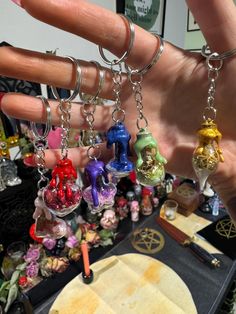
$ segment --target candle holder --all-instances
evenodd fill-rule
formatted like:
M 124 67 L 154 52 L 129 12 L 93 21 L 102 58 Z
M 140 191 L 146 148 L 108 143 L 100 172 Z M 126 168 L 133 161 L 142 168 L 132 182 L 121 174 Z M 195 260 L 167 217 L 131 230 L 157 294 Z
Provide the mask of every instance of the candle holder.
M 93 271 L 90 269 L 90 273 L 88 277 L 83 270 L 82 275 L 83 283 L 88 284 L 89 284 L 93 281 L 94 277 Z

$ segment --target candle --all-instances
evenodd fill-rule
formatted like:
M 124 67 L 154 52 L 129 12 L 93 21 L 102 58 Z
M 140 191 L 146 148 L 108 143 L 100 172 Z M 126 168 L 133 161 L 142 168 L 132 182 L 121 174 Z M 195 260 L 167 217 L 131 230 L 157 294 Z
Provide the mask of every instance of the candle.
M 87 278 L 88 277 L 90 276 L 90 268 L 89 261 L 88 248 L 86 240 L 85 242 L 84 240 L 81 244 L 81 249 L 83 260 L 84 268 L 84 272 Z

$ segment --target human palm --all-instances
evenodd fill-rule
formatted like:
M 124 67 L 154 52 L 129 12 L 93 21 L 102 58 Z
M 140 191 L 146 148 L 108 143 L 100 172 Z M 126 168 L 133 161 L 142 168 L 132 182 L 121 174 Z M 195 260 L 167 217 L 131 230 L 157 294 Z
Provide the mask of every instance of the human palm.
M 191 159 L 196 142 L 196 132 L 202 121 L 202 114 L 207 102 L 207 92 L 208 88 L 207 69 L 204 58 L 195 53 L 186 52 L 165 42 L 164 52 L 155 66 L 144 76 L 142 87 L 144 114 L 148 120 L 149 128 L 157 140 L 161 153 L 168 161 L 166 168 L 169 172 L 187 177 L 194 177 Z M 51 0 L 22 0 L 22 6 L 33 16 L 40 20 L 85 38 L 108 49 L 116 55 L 121 55 L 126 50 L 128 39 L 128 33 L 123 19 L 111 12 L 83 0 L 66 0 L 58 2 Z M 216 172 L 209 178 L 213 186 L 220 195 L 230 211 L 231 215 L 236 219 L 236 201 L 234 197 L 236 185 L 236 143 L 236 134 L 234 130 L 236 111 L 236 104 L 234 87 L 235 80 L 234 76 L 236 64 L 235 58 L 225 60 L 217 82 L 217 88 L 215 104 L 217 111 L 216 123 L 223 136 L 221 145 L 226 162 L 219 165 Z M 72 89 L 75 83 L 72 63 L 64 58 L 18 49 L 5 47 L 0 49 L 0 74 Z M 188 0 L 187 2 L 203 32 L 208 43 L 213 51 L 221 52 L 234 48 L 236 33 L 236 8 L 231 0 L 220 1 Z M 28 96 L 11 94 L 4 97 L 1 105 L 3 111 L 14 117 L 37 121 L 46 121 L 40 101 Z M 149 63 L 157 47 L 157 41 L 155 37 L 136 26 L 134 46 L 128 59 L 127 63 L 134 68 L 139 68 Z M 123 107 L 126 112 L 126 125 L 132 136 L 132 143 L 135 139 L 137 112 L 132 89 L 127 79 L 124 79 L 121 98 Z M 82 90 L 87 93 L 92 94 L 96 91 L 97 81 L 97 69 L 86 61 L 82 65 L 83 79 Z M 101 130 L 105 130 L 112 124 L 111 117 L 112 108 L 104 106 L 97 108 L 95 127 Z M 85 149 L 78 148 L 70 150 L 70 156 L 75 164 L 82 166 L 87 162 Z M 78 105 L 73 105 L 72 111 L 71 127 L 84 128 L 85 124 Z M 105 84 L 101 93 L 101 97 L 113 99 L 111 71 L 107 70 Z M 59 151 L 48 151 L 47 156 L 47 165 L 52 167 L 59 157 Z M 60 119 L 56 109 L 57 103 L 51 101 L 51 108 L 53 115 L 53 124 L 59 125 Z M 109 157 L 104 145 L 104 157 Z M 96 21 L 96 32 L 94 32 L 94 25 Z

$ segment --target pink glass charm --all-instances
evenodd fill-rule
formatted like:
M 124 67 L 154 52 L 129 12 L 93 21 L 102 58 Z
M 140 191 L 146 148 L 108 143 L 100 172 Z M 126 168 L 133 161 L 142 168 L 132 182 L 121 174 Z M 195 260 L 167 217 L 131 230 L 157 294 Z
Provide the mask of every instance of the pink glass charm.
M 98 206 L 95 206 L 93 201 L 92 192 L 92 186 L 87 187 L 83 192 L 83 196 L 84 200 L 88 203 L 89 210 L 93 213 L 98 213 L 102 211 L 103 209 L 108 208 L 113 206 L 114 202 L 114 198 L 117 190 L 114 184 L 112 183 L 103 183 L 100 187 L 99 191 L 98 192 L 98 202 L 99 202 Z
M 50 182 L 44 190 L 43 193 L 43 197 L 45 204 L 50 211 L 57 216 L 62 217 L 70 213 L 78 207 L 81 201 L 82 193 L 80 188 L 75 182 L 77 175 L 76 171 L 72 164 L 71 160 L 67 158 L 58 161 L 56 166 L 52 172 L 52 178 Z

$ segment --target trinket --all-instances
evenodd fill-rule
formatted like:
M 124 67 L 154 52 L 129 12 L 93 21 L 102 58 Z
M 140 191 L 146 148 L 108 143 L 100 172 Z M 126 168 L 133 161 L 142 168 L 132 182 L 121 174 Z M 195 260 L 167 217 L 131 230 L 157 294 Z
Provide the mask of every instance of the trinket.
M 134 145 L 134 149 L 137 155 L 136 169 L 137 179 L 141 185 L 154 186 L 163 181 L 165 177 L 165 171 L 164 166 L 167 162 L 165 158 L 161 155 L 158 149 L 156 140 L 155 140 L 150 132 L 146 129 L 141 129 L 137 135 L 137 139 Z

